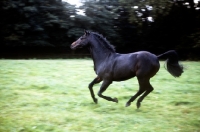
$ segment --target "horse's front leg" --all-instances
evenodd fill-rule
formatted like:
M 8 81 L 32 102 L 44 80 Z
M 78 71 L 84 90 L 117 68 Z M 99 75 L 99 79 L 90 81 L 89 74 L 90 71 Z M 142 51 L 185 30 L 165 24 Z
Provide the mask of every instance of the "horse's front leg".
M 100 88 L 99 93 L 98 91 L 98 96 L 105 99 L 109 101 L 112 101 L 118 103 L 118 99 L 116 98 L 110 98 L 112 97 L 102 95 L 102 94 L 108 87 L 112 82 L 113 81 L 110 81 L 104 80 L 101 87 Z
M 90 91 L 91 95 L 92 98 L 95 103 L 97 103 L 98 100 L 96 99 L 93 91 L 93 85 L 97 83 L 99 83 L 103 80 L 101 78 L 97 77 L 89 84 L 89 86 L 88 87 Z

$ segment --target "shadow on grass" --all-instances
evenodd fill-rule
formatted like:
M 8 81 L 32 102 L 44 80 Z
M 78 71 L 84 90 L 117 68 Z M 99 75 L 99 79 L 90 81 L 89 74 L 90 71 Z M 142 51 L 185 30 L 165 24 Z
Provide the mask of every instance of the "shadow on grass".
M 181 101 L 179 102 L 174 102 L 175 106 L 186 105 L 192 105 L 196 103 L 194 102 L 189 102 L 185 101 Z

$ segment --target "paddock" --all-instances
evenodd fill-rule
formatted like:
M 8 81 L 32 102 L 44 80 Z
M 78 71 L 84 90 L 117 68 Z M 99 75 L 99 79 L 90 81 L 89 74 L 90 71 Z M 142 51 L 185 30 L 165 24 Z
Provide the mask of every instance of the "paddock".
M 93 70 L 93 63 L 91 59 L 58 59 L 56 60 L 0 60 L 0 85 L 0 131 L 4 132 L 7 131 L 36 131 L 40 132 L 44 131 L 49 132 L 55 131 L 64 132 L 68 131 L 73 132 L 77 131 L 88 132 L 99 131 L 97 132 L 117 131 L 115 132 L 129 131 L 152 132 L 156 131 L 163 132 L 173 131 L 190 132 L 200 131 L 200 101 L 200 91 L 199 87 L 200 83 L 200 62 L 190 61 L 181 62 L 186 68 L 183 75 L 179 78 L 175 79 L 164 68 L 164 62 L 161 61 L 161 67 L 158 73 L 151 80 L 154 90 L 149 97 L 148 95 L 139 111 L 133 104 L 129 107 L 124 106 L 126 102 L 134 92 L 138 91 L 138 83 L 136 78 L 121 82 L 113 82 L 109 87 L 105 93 L 109 95 L 117 97 L 119 101 L 118 103 L 109 102 L 98 97 L 99 103 L 97 104 L 93 103 L 89 94 L 88 83 L 96 76 Z M 100 84 L 94 86 L 95 95 L 99 88 Z

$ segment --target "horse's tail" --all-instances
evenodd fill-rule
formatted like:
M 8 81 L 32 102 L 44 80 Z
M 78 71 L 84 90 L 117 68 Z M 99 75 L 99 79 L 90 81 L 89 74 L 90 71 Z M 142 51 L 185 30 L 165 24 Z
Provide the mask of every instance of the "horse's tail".
M 179 64 L 178 60 L 178 56 L 176 52 L 173 50 L 169 50 L 171 51 L 168 51 L 162 54 L 157 56 L 158 58 L 165 57 L 166 55 L 167 59 L 165 64 L 165 68 L 172 76 L 177 77 L 181 76 L 181 75 L 183 72 L 183 66 Z

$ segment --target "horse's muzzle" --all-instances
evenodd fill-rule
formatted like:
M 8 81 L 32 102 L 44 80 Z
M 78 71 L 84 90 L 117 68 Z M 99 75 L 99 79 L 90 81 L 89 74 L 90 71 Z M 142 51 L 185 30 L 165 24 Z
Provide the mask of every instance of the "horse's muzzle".
M 71 49 L 75 50 L 76 48 L 76 44 L 77 46 L 76 42 L 73 42 L 70 47 Z

